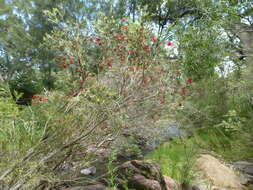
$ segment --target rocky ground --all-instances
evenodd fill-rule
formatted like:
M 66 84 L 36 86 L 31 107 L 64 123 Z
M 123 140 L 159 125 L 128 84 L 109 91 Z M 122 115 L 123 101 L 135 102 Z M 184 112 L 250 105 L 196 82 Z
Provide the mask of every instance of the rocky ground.
M 196 162 L 196 174 L 195 185 L 190 185 L 182 187 L 183 186 L 168 176 L 163 176 L 161 173 L 160 167 L 155 163 L 145 161 L 135 160 L 128 161 L 124 163 L 118 168 L 117 173 L 116 184 L 118 184 L 117 189 L 120 190 L 125 190 L 125 186 L 130 190 L 253 190 L 253 163 L 248 162 L 244 161 L 239 161 L 232 164 L 227 164 L 218 159 L 213 156 L 206 154 L 202 154 L 204 155 L 200 155 Z M 76 187 L 66 188 L 63 190 L 109 190 L 110 188 L 106 187 L 106 185 L 100 182 L 92 182 L 94 183 L 87 186 L 80 186 Z M 92 168 L 93 173 L 95 168 Z

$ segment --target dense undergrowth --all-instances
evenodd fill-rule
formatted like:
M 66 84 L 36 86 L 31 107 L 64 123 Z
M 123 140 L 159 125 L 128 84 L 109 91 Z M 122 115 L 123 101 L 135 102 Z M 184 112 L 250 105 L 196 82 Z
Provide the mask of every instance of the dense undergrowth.
M 252 125 L 252 116 L 253 106 L 250 100 L 252 94 L 251 90 L 252 82 L 248 80 L 250 78 L 249 74 L 249 70 L 245 70 L 239 79 L 234 79 L 235 75 L 228 76 L 227 78 L 214 80 L 216 81 L 204 81 L 199 83 L 192 87 L 193 91 L 192 96 L 185 103 L 185 107 L 176 114 L 176 117 L 182 126 L 182 130 L 187 131 L 188 135 L 187 137 L 177 138 L 170 142 L 162 145 L 145 158 L 160 163 L 164 175 L 172 176 L 175 179 L 183 183 L 194 183 L 196 171 L 195 161 L 198 156 L 203 153 L 211 154 L 215 156 L 219 157 L 229 163 L 241 160 L 253 161 L 253 140 L 252 136 L 253 132 Z M 222 87 L 221 84 L 219 80 L 222 80 Z M 246 80 L 248 82 L 242 82 Z
M 156 29 L 149 22 L 151 18 L 162 18 L 147 13 L 154 10 L 148 6 L 142 7 L 145 13 L 139 20 L 100 15 L 92 24 L 85 19 L 81 20 L 66 19 L 66 13 L 56 8 L 40 10 L 43 18 L 52 27 L 50 32 L 45 33 L 36 47 L 50 52 L 50 56 L 44 56 L 41 64 L 36 58 L 27 71 L 19 71 L 7 80 L 0 80 L 0 186 L 9 190 L 25 189 L 42 189 L 66 186 L 86 185 L 89 180 L 79 174 L 80 169 L 91 166 L 96 160 L 96 154 L 90 150 L 113 150 L 107 165 L 107 185 L 113 188 L 117 186 L 114 182 L 117 175 L 113 163 L 117 156 L 115 152 L 123 152 L 124 156 L 129 157 L 141 154 L 141 146 L 155 142 L 163 142 L 164 128 L 160 126 L 163 121 L 175 122 L 186 132 L 187 136 L 162 145 L 146 158 L 160 163 L 164 175 L 168 175 L 184 184 L 192 183 L 194 176 L 195 160 L 199 154 L 204 153 L 219 155 L 228 162 L 253 159 L 253 96 L 252 59 L 238 56 L 235 51 L 241 48 L 252 49 L 252 44 L 248 45 L 238 38 L 236 32 L 242 32 L 233 24 L 241 22 L 242 5 L 232 4 L 226 1 L 218 2 L 206 1 L 191 1 L 198 11 L 194 13 L 196 18 L 191 16 L 172 19 L 170 27 L 165 28 L 166 22 L 159 27 L 158 36 Z M 49 89 L 40 80 L 49 73 Z M 233 68 L 225 72 L 227 64 L 233 62 Z M 6 58 L 8 63 L 15 54 Z M 0 62 L 1 69 L 8 70 L 8 65 L 4 68 Z M 241 29 L 248 29 L 244 22 Z M 30 60 L 22 57 L 20 61 Z

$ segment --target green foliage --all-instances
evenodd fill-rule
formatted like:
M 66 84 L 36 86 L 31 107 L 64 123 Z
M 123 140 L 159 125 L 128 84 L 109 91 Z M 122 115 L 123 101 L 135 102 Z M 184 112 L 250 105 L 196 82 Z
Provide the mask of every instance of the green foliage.
M 33 95 L 41 93 L 43 89 L 43 86 L 40 79 L 38 79 L 34 71 L 27 71 L 17 75 L 17 76 L 9 81 L 9 85 L 12 93 L 14 96 L 14 91 L 19 92 L 17 93 L 22 94 L 22 96 L 16 100 L 18 104 L 29 105 L 33 96 Z
M 232 133 L 237 132 L 237 133 L 242 130 L 243 123 L 242 123 L 245 119 L 239 117 L 236 112 L 235 110 L 230 110 L 227 115 L 225 115 L 226 120 L 224 120 L 219 124 L 213 127 L 221 127 L 225 132 L 225 133 L 229 134 Z
M 9 88 L 8 85 L 6 85 L 2 83 L 0 83 L 0 117 L 3 118 L 9 118 L 7 119 L 15 118 L 17 114 L 18 116 L 19 111 L 18 107 L 15 103 L 13 99 L 12 97 L 11 99 L 11 93 Z
M 109 157 L 107 167 L 107 171 L 109 176 L 107 182 L 109 186 L 110 190 L 116 190 L 118 185 L 116 182 L 116 178 L 118 177 L 117 172 L 117 168 L 114 164 L 113 162 L 117 159 L 117 150 L 116 152 L 115 150 L 111 152 Z
M 0 94 L 1 92 L 0 107 L 0 117 L 5 119 L 1 119 L 1 130 L 0 137 L 1 152 L 10 152 L 18 150 L 21 152 L 25 151 L 29 148 L 35 143 L 37 142 L 39 136 L 38 131 L 39 131 L 35 122 L 32 118 L 26 120 L 27 114 L 23 115 L 22 111 L 19 110 L 19 108 L 13 99 L 10 91 L 7 85 L 2 85 L 1 83 L 1 87 Z
M 204 25 L 205 26 L 195 27 L 195 26 L 187 28 L 181 35 L 179 40 L 180 46 L 179 48 L 182 54 L 183 58 L 182 62 L 184 71 L 188 77 L 192 77 L 196 80 L 205 79 L 216 76 L 216 69 L 220 67 L 224 64 L 225 58 L 227 56 L 225 52 L 226 48 L 226 40 L 222 39 L 222 31 L 218 31 L 217 25 L 213 26 L 216 28 L 212 28 L 212 26 Z
M 225 160 L 229 161 L 246 160 L 252 161 L 252 138 L 251 140 L 252 129 L 248 130 L 250 131 L 241 130 L 236 133 L 230 134 L 224 133 L 224 130 L 217 128 L 206 128 L 208 129 L 203 129 L 194 134 L 192 138 L 194 142 L 199 148 L 203 150 L 207 150 L 214 154 L 222 156 Z

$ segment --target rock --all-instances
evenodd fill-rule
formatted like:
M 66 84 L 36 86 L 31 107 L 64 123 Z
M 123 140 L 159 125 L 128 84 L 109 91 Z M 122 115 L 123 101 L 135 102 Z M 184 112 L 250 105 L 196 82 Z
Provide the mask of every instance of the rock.
M 163 176 L 161 173 L 160 167 L 156 164 L 145 161 L 132 160 L 124 163 L 118 168 L 118 173 L 120 174 L 117 180 L 118 185 L 119 184 L 118 188 L 121 190 L 124 190 L 124 185 L 128 186 L 129 189 L 138 190 L 167 190 L 166 184 Z
M 94 175 L 96 172 L 96 166 L 95 168 L 94 166 L 89 168 L 83 169 L 81 170 L 80 173 L 86 175 Z
M 242 185 L 246 185 L 253 184 L 253 176 L 252 176 L 245 174 L 241 173 L 243 174 L 240 174 L 239 178 Z
M 208 190 L 208 189 L 205 185 L 199 184 L 198 185 L 194 185 L 192 186 L 192 190 Z
M 214 186 L 212 186 L 211 190 L 229 190 L 231 189 L 222 188 Z
M 244 173 L 249 174 L 247 175 L 253 176 L 253 163 L 252 163 L 245 161 L 237 161 L 239 162 L 235 162 L 233 165 L 235 168 L 243 172 Z
M 166 184 L 167 190 L 170 190 L 179 189 L 179 185 L 175 180 L 168 176 L 163 176 L 164 178 L 164 180 Z
M 238 176 L 236 176 L 234 171 L 220 162 L 219 160 L 210 155 L 205 154 L 207 155 L 201 155 L 199 159 L 198 157 L 197 162 L 196 162 L 201 174 L 208 179 L 212 185 L 217 186 L 218 190 L 224 189 L 233 190 L 243 190 L 244 188 L 241 184 Z
M 235 162 L 233 165 L 234 168 L 242 172 L 242 175 L 241 173 L 240 178 L 241 184 L 246 185 L 253 184 L 253 163 L 245 161 L 238 161 L 239 162 Z
M 105 186 L 101 184 L 98 184 L 94 185 L 90 185 L 82 187 L 83 186 L 73 187 L 71 187 L 63 190 L 106 190 L 106 186 Z

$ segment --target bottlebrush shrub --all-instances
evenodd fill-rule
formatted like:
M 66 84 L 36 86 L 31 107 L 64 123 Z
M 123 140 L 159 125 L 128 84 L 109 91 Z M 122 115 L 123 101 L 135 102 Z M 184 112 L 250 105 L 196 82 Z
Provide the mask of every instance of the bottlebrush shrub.
M 58 25 L 52 33 L 45 38 L 44 45 L 59 55 L 54 59 L 59 63 L 58 82 L 58 91 L 48 96 L 48 103 L 34 104 L 25 112 L 34 120 L 33 125 L 37 126 L 39 137 L 36 143 L 32 143 L 21 153 L 12 158 L 11 163 L 19 163 L 12 172 L 0 177 L 0 180 L 6 178 L 11 187 L 21 183 L 27 189 L 32 189 L 42 181 L 54 183 L 54 178 L 58 183 L 62 180 L 66 182 L 70 178 L 74 179 L 76 169 L 68 169 L 68 175 L 64 175 L 63 171 L 66 165 L 73 166 L 73 162 L 79 162 L 82 167 L 90 161 L 87 152 L 90 146 L 110 146 L 113 140 L 120 137 L 126 130 L 133 133 L 140 133 L 148 139 L 155 139 L 154 132 L 160 119 L 165 118 L 173 106 L 179 107 L 175 102 L 180 96 L 176 94 L 180 77 L 172 72 L 174 67 L 162 54 L 164 45 L 157 40 L 153 41 L 155 35 L 146 27 L 134 23 L 115 20 L 111 18 L 102 18 L 96 24 L 93 35 L 86 29 L 84 24 L 65 22 L 59 11 L 55 8 L 53 12 L 46 12 L 50 20 Z M 12 155 L 9 151 L 7 155 Z

